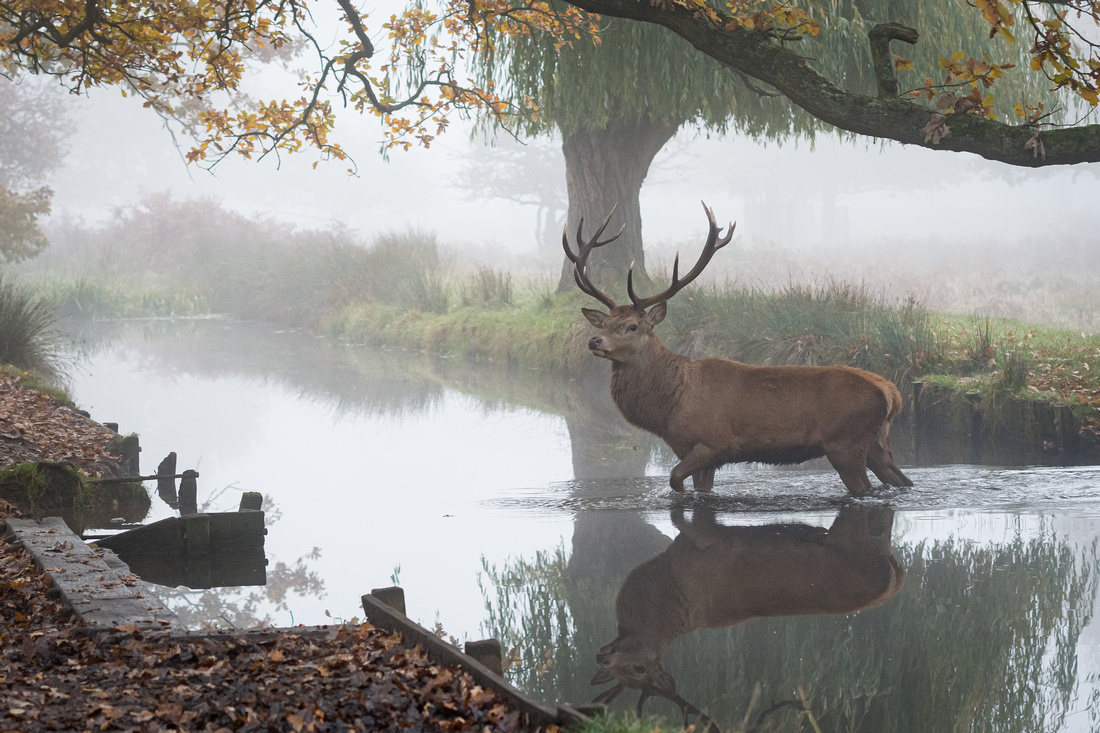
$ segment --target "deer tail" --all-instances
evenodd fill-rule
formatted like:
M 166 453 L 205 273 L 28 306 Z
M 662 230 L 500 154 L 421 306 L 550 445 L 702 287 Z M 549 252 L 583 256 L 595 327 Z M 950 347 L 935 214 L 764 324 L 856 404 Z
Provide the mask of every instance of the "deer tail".
M 878 431 L 877 441 L 882 448 L 889 450 L 889 432 L 892 421 L 901 411 L 903 407 L 903 401 L 899 391 L 893 383 L 884 379 L 879 385 L 886 402 L 887 413 Z
M 892 382 L 884 380 L 881 389 L 886 399 L 887 407 L 886 423 L 890 423 L 903 410 L 903 399 L 898 389 Z

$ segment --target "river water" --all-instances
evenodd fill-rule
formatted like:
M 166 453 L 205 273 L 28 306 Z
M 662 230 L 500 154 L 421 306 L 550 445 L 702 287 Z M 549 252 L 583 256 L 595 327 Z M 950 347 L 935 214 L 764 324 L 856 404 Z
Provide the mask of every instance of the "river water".
M 143 474 L 172 450 L 180 468 L 199 471 L 199 504 L 208 511 L 234 511 L 244 490 L 263 493 L 267 515 L 267 586 L 207 590 L 155 587 L 190 626 L 323 624 L 356 619 L 362 593 L 396 583 L 404 587 L 409 616 L 460 641 L 497 637 L 511 653 L 508 674 L 517 685 L 548 701 L 580 703 L 623 683 L 615 708 L 633 708 L 640 679 L 712 718 L 722 729 L 807 730 L 1098 730 L 1100 622 L 1093 623 L 1100 566 L 1100 467 L 907 465 L 904 437 L 895 440 L 895 453 L 916 486 L 853 501 L 827 464 L 789 469 L 741 465 L 721 470 L 712 496 L 674 495 L 665 482 L 674 457 L 647 436 L 625 426 L 610 403 L 605 375 L 575 380 L 541 372 L 400 351 L 378 350 L 256 324 L 203 320 L 133 322 L 88 328 L 75 337 L 74 400 L 95 417 L 141 435 Z M 679 719 L 678 707 L 665 699 L 650 699 L 644 711 Z M 175 514 L 154 495 L 148 522 Z

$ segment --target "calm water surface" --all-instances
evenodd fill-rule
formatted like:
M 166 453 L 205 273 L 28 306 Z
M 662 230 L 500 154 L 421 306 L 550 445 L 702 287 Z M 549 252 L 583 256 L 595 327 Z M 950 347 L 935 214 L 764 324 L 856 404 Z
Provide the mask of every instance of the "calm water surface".
M 759 721 L 763 730 L 813 729 L 792 705 L 803 697 L 822 730 L 1097 730 L 1100 633 L 1093 622 L 1100 559 L 1100 468 L 954 465 L 905 466 L 916 487 L 852 501 L 828 465 L 794 469 L 742 466 L 722 470 L 712 496 L 674 496 L 665 483 L 673 458 L 646 436 L 624 426 L 607 397 L 606 376 L 574 381 L 543 373 L 338 343 L 299 332 L 212 320 L 118 324 L 81 333 L 76 344 L 83 360 L 71 387 L 75 400 L 97 418 L 141 435 L 143 472 L 151 472 L 169 450 L 178 453 L 178 467 L 199 470 L 199 502 L 209 511 L 233 511 L 243 490 L 263 493 L 269 526 L 267 587 L 198 590 L 156 589 L 191 625 L 326 624 L 360 616 L 359 596 L 395 581 L 405 588 L 409 616 L 460 640 L 496 637 L 513 653 L 512 680 L 548 701 L 584 702 L 623 682 L 615 707 L 633 708 L 639 680 L 656 681 L 729 731 Z M 678 718 L 677 706 L 656 698 L 644 710 Z M 174 513 L 156 497 L 149 522 Z

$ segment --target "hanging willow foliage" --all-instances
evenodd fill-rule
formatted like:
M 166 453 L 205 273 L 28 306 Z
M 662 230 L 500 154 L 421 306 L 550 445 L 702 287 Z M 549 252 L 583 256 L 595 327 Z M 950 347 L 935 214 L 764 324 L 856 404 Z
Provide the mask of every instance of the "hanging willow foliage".
M 663 27 L 605 16 L 598 37 L 585 37 L 563 46 L 560 38 L 538 32 L 493 37 L 489 52 L 480 57 L 482 83 L 494 83 L 494 89 L 523 113 L 508 120 L 529 135 L 557 128 L 567 133 L 580 128 L 605 129 L 611 119 L 635 118 L 663 124 L 690 122 L 720 133 L 732 128 L 744 136 L 780 141 L 792 136 L 812 139 L 816 131 L 835 129 L 797 108 L 781 96 L 763 96 L 753 83 L 724 67 Z M 875 81 L 867 34 L 877 23 L 896 22 L 918 29 L 922 38 L 915 47 L 896 42 L 892 50 L 899 57 L 913 62 L 913 70 L 899 72 L 900 92 L 919 89 L 930 76 L 937 85 L 944 81 L 940 61 L 958 51 L 978 59 L 986 57 L 993 63 L 1017 65 L 994 86 L 997 113 L 1011 118 L 1013 104 L 1042 102 L 1053 108 L 1046 78 L 1028 68 L 1028 47 L 989 38 L 989 25 L 965 0 L 803 0 L 800 4 L 820 26 L 820 33 L 800 35 L 790 46 L 811 61 L 822 74 L 847 90 L 874 95 Z M 568 7 L 555 1 L 557 12 Z

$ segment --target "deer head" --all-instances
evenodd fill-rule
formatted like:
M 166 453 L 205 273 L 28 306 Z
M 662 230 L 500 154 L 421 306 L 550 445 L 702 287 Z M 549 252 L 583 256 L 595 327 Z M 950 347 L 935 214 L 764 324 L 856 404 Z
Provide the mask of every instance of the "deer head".
M 611 297 L 597 288 L 590 280 L 587 268 L 587 260 L 593 249 L 614 241 L 621 235 L 622 230 L 607 239 L 600 240 L 614 213 L 614 208 L 590 240 L 585 241 L 583 234 L 583 218 L 579 223 L 577 233 L 578 253 L 574 254 L 570 246 L 567 233 L 563 231 L 563 247 L 567 256 L 573 263 L 574 277 L 581 291 L 600 301 L 609 309 L 609 313 L 583 307 L 582 312 L 588 321 L 601 331 L 589 340 L 589 347 L 593 354 L 614 361 L 629 361 L 632 356 L 649 343 L 654 327 L 664 319 L 667 311 L 667 301 L 701 274 L 717 250 L 730 242 L 736 225 L 731 222 L 725 235 L 721 236 L 712 211 L 703 203 L 709 224 L 709 232 L 703 251 L 694 267 L 681 279 L 678 272 L 679 254 L 675 257 L 670 287 L 655 295 L 639 298 L 633 287 L 633 264 L 627 273 L 627 290 L 632 304 L 617 305 Z
M 621 676 L 610 668 L 610 664 L 598 660 L 605 650 L 601 649 L 597 657 L 600 667 L 591 684 L 596 685 L 618 680 L 616 685 L 600 693 L 592 702 L 596 703 L 609 704 L 627 689 L 639 689 L 641 692 L 636 708 L 638 716 L 642 716 L 645 702 L 651 697 L 660 697 L 671 701 L 680 707 L 684 728 L 688 729 L 691 716 L 696 716 L 695 730 L 701 733 L 722 733 L 711 718 L 676 692 L 674 679 L 657 663 L 647 672 L 643 669 L 634 669 Z

